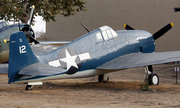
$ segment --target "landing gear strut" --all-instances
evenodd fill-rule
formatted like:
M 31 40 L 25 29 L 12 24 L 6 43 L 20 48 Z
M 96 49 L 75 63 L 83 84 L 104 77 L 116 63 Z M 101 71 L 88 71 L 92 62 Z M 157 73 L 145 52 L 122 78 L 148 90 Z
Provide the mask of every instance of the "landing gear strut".
M 100 75 L 98 77 L 98 82 L 102 82 L 105 81 L 105 82 L 109 81 L 110 74 L 111 75 L 113 74 L 111 73 L 108 73 Z
M 152 65 L 148 65 L 150 66 L 146 66 L 145 71 L 146 75 L 145 73 L 145 77 L 144 81 L 149 83 L 149 85 L 158 85 L 159 83 L 159 78 L 157 74 L 152 72 L 154 71 L 153 70 Z
M 25 89 L 26 90 L 30 91 L 31 89 L 32 91 L 33 85 L 27 85 Z
M 98 77 L 98 82 L 103 82 L 104 76 L 104 74 L 100 75 Z

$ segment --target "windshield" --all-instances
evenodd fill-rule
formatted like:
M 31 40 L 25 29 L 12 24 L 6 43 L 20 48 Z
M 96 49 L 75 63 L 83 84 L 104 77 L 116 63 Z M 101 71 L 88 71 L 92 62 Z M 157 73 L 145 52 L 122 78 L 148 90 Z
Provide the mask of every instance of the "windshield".
M 104 26 L 99 28 L 101 30 L 104 40 L 107 40 L 112 38 L 117 37 L 117 33 L 111 28 L 107 26 Z
M 9 25 L 9 23 L 4 21 L 3 21 L 1 22 L 0 23 L 0 29 L 4 27 Z

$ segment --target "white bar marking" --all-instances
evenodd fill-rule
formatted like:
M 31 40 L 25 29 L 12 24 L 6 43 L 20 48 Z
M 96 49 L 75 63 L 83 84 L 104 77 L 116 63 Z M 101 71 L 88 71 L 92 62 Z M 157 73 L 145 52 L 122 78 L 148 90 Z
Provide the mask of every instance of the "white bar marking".
M 51 66 L 57 67 L 62 65 L 60 63 L 59 60 L 56 60 L 54 61 L 53 61 L 47 63 Z
M 86 60 L 91 58 L 89 54 L 90 53 L 82 53 L 84 54 L 79 54 L 80 61 Z

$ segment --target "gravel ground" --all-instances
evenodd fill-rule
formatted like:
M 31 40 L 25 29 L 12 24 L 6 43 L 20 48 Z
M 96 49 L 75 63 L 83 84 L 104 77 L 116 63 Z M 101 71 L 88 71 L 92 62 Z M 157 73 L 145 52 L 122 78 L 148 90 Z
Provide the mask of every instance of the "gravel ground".
M 146 108 L 159 107 L 180 107 L 180 78 L 178 78 L 178 84 L 176 84 L 174 68 L 176 66 L 180 66 L 179 64 L 173 65 L 160 65 L 154 66 L 154 72 L 158 74 L 160 79 L 159 85 L 149 86 L 149 91 L 142 91 L 141 87 L 142 87 L 144 75 L 144 67 L 139 68 L 123 70 L 124 71 L 115 72 L 110 78 L 109 82 L 97 83 L 97 76 L 95 79 L 91 78 L 75 79 L 70 79 L 56 80 L 44 82 L 44 85 L 40 86 L 34 86 L 33 91 L 24 91 L 26 85 L 22 84 L 7 84 L 8 79 L 6 75 L 0 75 L 0 107 L 3 108 L 50 108 L 48 107 L 55 108 L 93 108 L 97 107 L 110 108 L 115 108 L 119 107 L 124 108 L 143 108 L 148 107 Z

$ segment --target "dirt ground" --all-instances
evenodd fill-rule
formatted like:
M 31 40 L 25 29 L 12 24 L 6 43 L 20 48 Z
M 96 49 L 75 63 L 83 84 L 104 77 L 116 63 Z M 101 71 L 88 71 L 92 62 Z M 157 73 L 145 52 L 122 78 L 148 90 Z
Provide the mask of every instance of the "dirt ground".
M 142 87 L 144 75 L 144 67 L 139 68 L 129 69 L 117 72 L 114 73 L 110 78 L 109 82 L 97 83 L 97 76 L 94 80 L 94 78 L 72 79 L 48 81 L 41 86 L 34 86 L 33 91 L 24 91 L 26 85 L 22 84 L 7 84 L 8 79 L 6 75 L 0 75 L 0 108 L 51 108 L 94 108 L 99 107 L 108 108 L 143 108 L 147 107 L 151 108 L 153 107 L 166 108 L 173 108 L 180 107 L 180 76 L 178 79 L 178 84 L 176 84 L 176 79 L 174 69 L 175 65 L 176 66 L 180 67 L 180 64 L 174 65 L 160 65 L 154 66 L 154 72 L 158 74 L 160 79 L 159 85 L 149 86 L 149 91 L 142 91 L 141 87 Z

